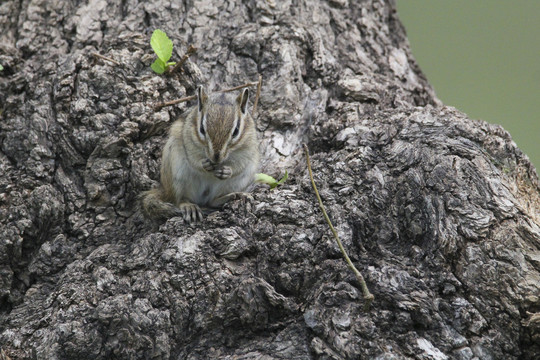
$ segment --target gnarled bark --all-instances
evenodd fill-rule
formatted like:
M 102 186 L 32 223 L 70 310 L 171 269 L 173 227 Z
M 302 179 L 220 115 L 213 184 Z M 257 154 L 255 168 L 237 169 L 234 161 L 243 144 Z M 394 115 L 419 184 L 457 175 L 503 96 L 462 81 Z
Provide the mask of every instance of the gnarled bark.
M 0 4 L 0 62 L 5 68 L 0 77 L 0 348 L 12 359 L 203 359 L 534 359 L 540 355 L 540 265 L 539 186 L 536 171 L 502 128 L 473 120 L 457 110 L 441 104 L 414 61 L 392 1 L 188 1 L 106 1 L 8 0 Z M 264 80 L 257 116 L 264 172 L 277 175 L 288 169 L 292 178 L 275 192 L 256 187 L 253 201 L 234 201 L 196 225 L 185 225 L 179 217 L 157 226 L 142 218 L 136 209 L 136 194 L 157 184 L 160 152 L 169 126 L 190 103 L 154 110 L 153 104 L 192 94 L 200 82 L 216 90 L 255 80 L 260 72 Z M 376 299 L 369 311 L 364 311 L 359 285 L 343 260 L 320 213 L 308 180 L 300 144 L 309 143 L 318 188 L 351 258 L 364 275 Z M 179 60 L 190 43 L 198 48 L 179 74 L 159 77 L 149 69 L 153 58 L 149 44 L 150 33 L 160 27 L 175 43 L 174 56 Z M 120 66 L 91 54 L 96 52 L 116 60 Z

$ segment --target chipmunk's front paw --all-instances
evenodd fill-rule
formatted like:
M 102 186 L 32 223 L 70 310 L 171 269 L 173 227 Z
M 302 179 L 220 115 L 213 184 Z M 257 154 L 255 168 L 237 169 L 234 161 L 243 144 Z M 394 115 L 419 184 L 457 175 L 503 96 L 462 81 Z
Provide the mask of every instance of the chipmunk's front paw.
M 185 202 L 187 203 L 182 203 L 178 206 L 183 218 L 185 222 L 190 223 L 200 221 L 203 219 L 203 214 L 201 210 L 198 205 L 191 203 L 189 203 Z
M 230 178 L 232 174 L 232 170 L 231 168 L 227 166 L 224 166 L 214 170 L 214 175 L 218 178 L 223 180 L 224 179 Z
M 209 160 L 210 159 L 206 159 L 202 161 L 202 165 L 203 169 L 209 172 L 214 172 L 212 171 L 216 170 L 216 165 Z

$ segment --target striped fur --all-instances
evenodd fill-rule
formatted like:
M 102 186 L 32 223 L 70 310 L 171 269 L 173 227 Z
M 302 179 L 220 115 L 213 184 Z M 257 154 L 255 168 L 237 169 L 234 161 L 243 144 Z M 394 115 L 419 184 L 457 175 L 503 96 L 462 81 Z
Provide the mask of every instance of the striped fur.
M 169 138 L 163 150 L 161 170 L 161 185 L 159 189 L 149 191 L 142 195 L 143 210 L 150 217 L 164 218 L 177 215 L 187 208 L 191 210 L 191 215 L 182 213 L 186 221 L 197 220 L 199 207 L 219 207 L 230 198 L 230 194 L 244 191 L 252 184 L 259 165 L 259 154 L 255 126 L 250 114 L 246 111 L 248 91 L 244 91 L 236 97 L 230 94 L 214 94 L 207 96 L 202 88 L 198 90 L 199 103 L 190 110 L 185 119 L 179 119 L 172 125 Z M 238 135 L 233 137 L 234 130 L 239 124 Z M 219 173 L 227 176 L 218 177 Z

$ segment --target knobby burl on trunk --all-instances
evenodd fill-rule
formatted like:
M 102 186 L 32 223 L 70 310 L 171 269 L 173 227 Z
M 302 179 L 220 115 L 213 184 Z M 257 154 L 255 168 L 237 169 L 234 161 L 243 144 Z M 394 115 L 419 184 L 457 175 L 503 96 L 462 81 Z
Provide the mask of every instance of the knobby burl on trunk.
M 536 359 L 540 352 L 540 267 L 539 186 L 535 169 L 502 128 L 468 118 L 463 113 L 441 104 L 415 62 L 392 1 L 152 1 L 7 1 L 0 3 L 0 109 L 0 347 L 10 359 L 204 359 Z M 170 124 L 194 102 L 154 110 L 154 104 L 193 94 L 201 83 L 211 92 L 256 80 L 259 73 L 264 79 L 256 120 L 263 172 L 278 175 L 289 169 L 290 179 L 276 191 L 256 187 L 252 201 L 232 201 L 197 224 L 186 225 L 180 217 L 158 225 L 143 219 L 136 209 L 136 195 L 157 185 L 161 150 Z M 321 215 L 309 183 L 301 143 L 309 144 L 316 183 L 334 224 L 355 265 L 362 271 L 376 299 L 369 312 L 365 312 L 358 282 L 347 268 Z M 174 76 L 158 76 L 151 71 L 150 33 L 159 27 L 175 42 L 174 58 L 181 59 L 190 43 L 199 49 Z M 119 65 L 95 56 L 93 52 L 111 58 Z

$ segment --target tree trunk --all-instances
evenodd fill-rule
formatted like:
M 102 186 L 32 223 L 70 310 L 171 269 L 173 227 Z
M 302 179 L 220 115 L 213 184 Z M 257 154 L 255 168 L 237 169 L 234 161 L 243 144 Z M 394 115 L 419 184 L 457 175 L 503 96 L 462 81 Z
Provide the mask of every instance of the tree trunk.
M 256 1 L 112 1 L 6 0 L 0 8 L 0 150 L 0 359 L 538 359 L 540 352 L 540 209 L 538 176 L 529 161 L 501 127 L 473 120 L 454 108 L 442 106 L 414 60 L 393 1 L 316 0 Z M 156 103 L 191 95 L 199 83 L 214 91 L 257 80 L 261 73 L 263 84 L 256 117 L 265 173 L 278 176 L 288 170 L 291 178 L 277 190 L 255 187 L 252 200 L 235 200 L 197 224 L 187 226 L 179 217 L 156 225 L 137 212 L 137 194 L 157 184 L 161 150 L 169 126 L 191 103 L 154 109 Z M 354 264 L 363 273 L 376 300 L 366 312 L 359 284 L 345 263 L 319 209 L 306 172 L 302 142 L 310 147 L 315 178 L 328 212 Z M 148 40 L 156 28 L 164 30 L 175 44 L 172 61 L 178 61 L 191 43 L 199 49 L 183 66 L 183 72 L 158 76 L 149 68 L 154 59 Z

